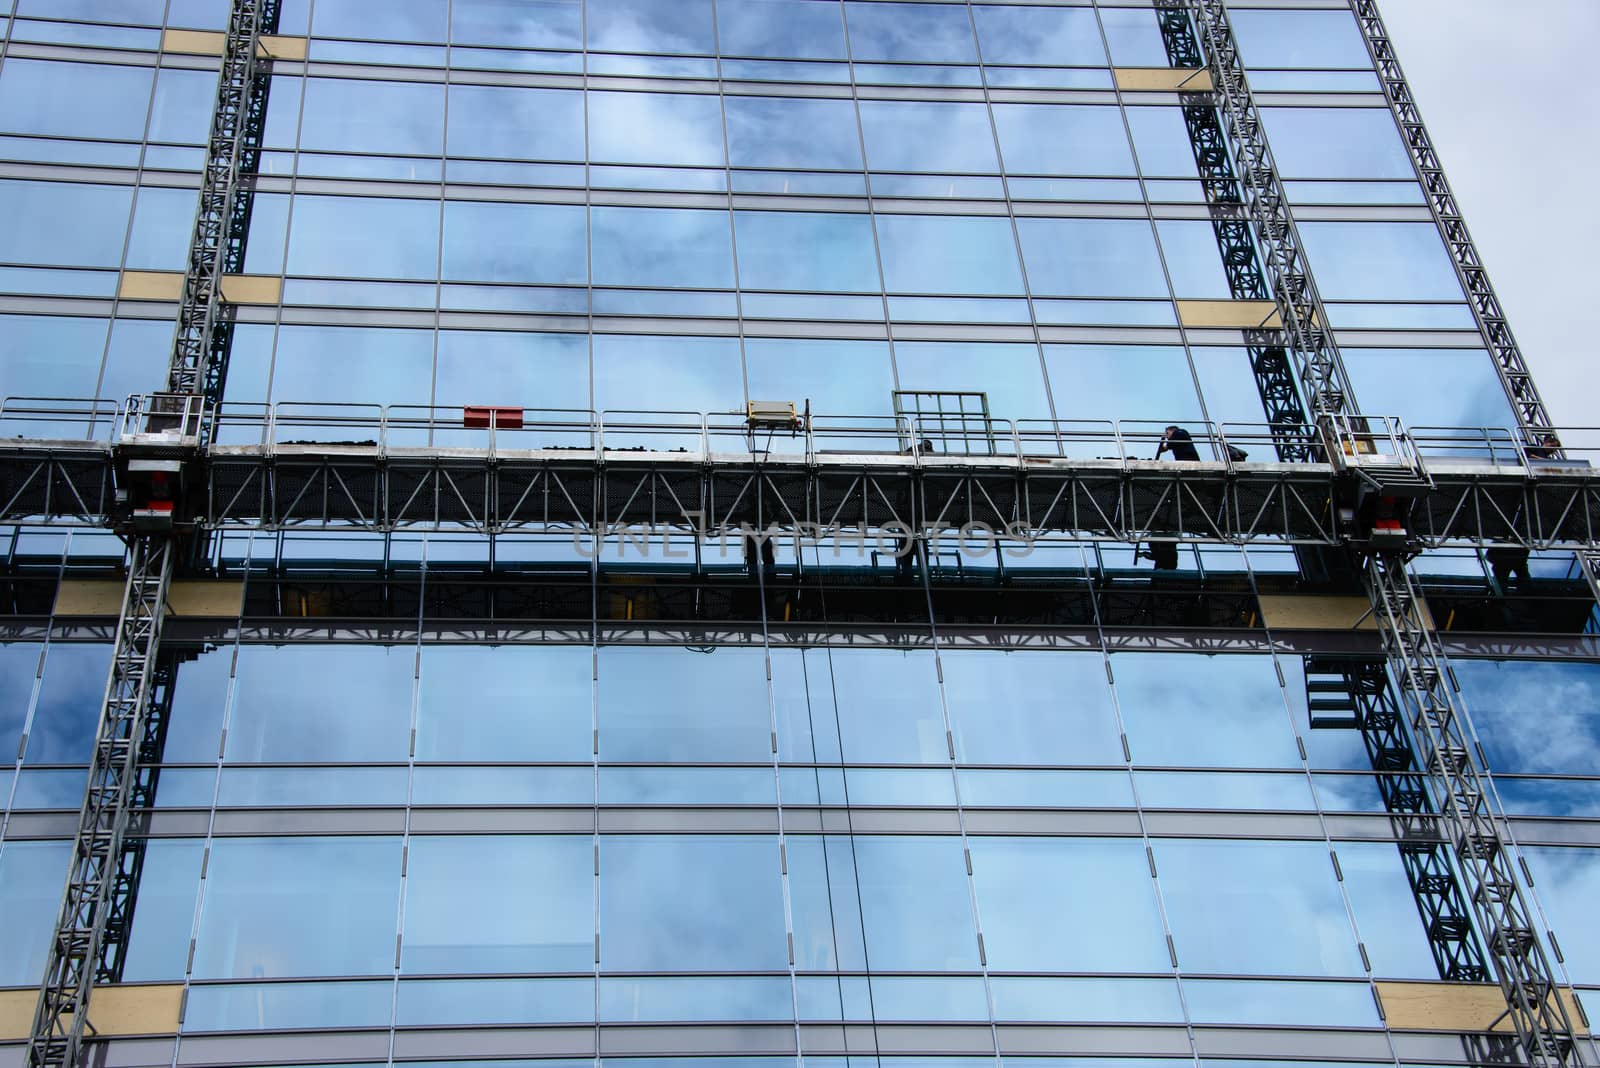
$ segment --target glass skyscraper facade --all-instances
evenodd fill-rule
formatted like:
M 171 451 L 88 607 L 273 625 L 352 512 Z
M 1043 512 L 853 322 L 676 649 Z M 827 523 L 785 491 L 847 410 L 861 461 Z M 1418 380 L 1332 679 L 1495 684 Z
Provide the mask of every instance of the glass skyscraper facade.
M 668 517 L 649 533 L 558 529 L 219 529 L 190 554 L 162 644 L 174 678 L 148 800 L 131 828 L 138 884 L 96 1047 L 110 1066 L 493 1063 L 655 1068 L 1076 1068 L 1313 1063 L 1425 1066 L 1492 1060 L 1495 1043 L 1464 1024 L 1417 890 L 1414 862 L 1438 844 L 1393 815 L 1395 782 L 1357 729 L 1316 721 L 1317 665 L 1381 655 L 1368 624 L 1302 546 L 1184 544 L 1173 567 L 1125 542 L 956 534 L 910 557 L 896 535 L 775 537 L 766 552 L 683 524 L 686 502 L 665 496 L 611 514 Z M 270 88 L 239 273 L 223 281 L 233 323 L 218 443 L 476 446 L 487 422 L 526 447 L 583 449 L 595 424 L 618 451 L 783 452 L 795 432 L 748 414 L 778 404 L 831 429 L 820 454 L 975 453 L 1050 439 L 1070 455 L 1151 458 L 1166 425 L 1187 427 L 1209 461 L 1226 440 L 1271 457 L 1259 362 L 1275 309 L 1238 291 L 1188 110 L 1211 89 L 1174 60 L 1172 3 L 1105 0 L 283 0 L 269 38 Z M 164 387 L 229 10 L 226 0 L 0 0 L 0 436 L 105 438 L 117 403 Z M 1232 0 L 1231 22 L 1359 410 L 1461 452 L 1474 427 L 1503 444 L 1519 425 L 1346 0 Z M 1562 984 L 1600 1010 L 1600 663 L 1590 594 L 1569 554 L 1536 552 L 1513 572 L 1491 550 L 1427 551 L 1415 562 Z M 0 1065 L 20 1064 L 72 848 L 111 657 L 123 543 L 106 530 L 17 525 L 0 541 Z M 103 399 L 86 419 L 29 419 L 30 398 Z

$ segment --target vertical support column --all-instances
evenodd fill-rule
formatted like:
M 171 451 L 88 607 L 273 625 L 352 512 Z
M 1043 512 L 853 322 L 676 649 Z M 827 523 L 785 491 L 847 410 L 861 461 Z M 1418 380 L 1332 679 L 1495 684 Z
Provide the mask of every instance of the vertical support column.
M 77 1068 L 85 1031 L 89 997 L 112 909 L 111 899 L 137 783 L 140 750 L 145 737 L 166 597 L 176 549 L 170 537 L 153 536 L 134 539 L 112 662 L 66 888 L 50 948 L 26 1057 L 28 1068 Z
M 1272 296 L 1280 308 L 1289 345 L 1299 363 L 1300 378 L 1315 418 L 1354 411 L 1350 387 L 1302 246 L 1247 80 L 1223 0 L 1186 0 L 1207 55 L 1220 115 L 1228 137 L 1228 145 L 1244 196 L 1244 208 L 1261 249 Z
M 248 203 L 241 208 L 240 197 L 250 198 L 241 179 L 253 117 L 257 136 L 264 117 L 265 93 L 258 54 L 265 8 L 276 8 L 276 0 L 232 0 L 200 192 L 198 209 L 187 260 L 167 388 L 175 394 L 196 395 L 220 387 L 221 368 L 212 360 L 221 306 L 221 279 L 229 265 L 231 248 L 242 262 L 245 233 L 236 233 L 242 211 L 242 227 L 248 232 Z M 211 396 L 205 411 L 213 412 L 217 396 Z M 208 426 L 202 428 L 202 441 L 210 439 Z M 230 332 L 225 328 L 220 339 L 225 345 Z
M 1515 877 L 1515 860 L 1498 826 L 1477 761 L 1468 742 L 1430 625 L 1411 580 L 1404 555 L 1376 553 L 1367 558 L 1367 579 L 1392 675 L 1409 722 L 1413 759 L 1428 779 L 1447 840 L 1507 1006 L 1506 1013 L 1531 1068 L 1562 1068 L 1579 1063 L 1574 1031 L 1548 959 L 1536 935 L 1529 908 Z
M 1208 93 L 1180 93 L 1181 107 L 1231 294 L 1237 300 L 1271 300 L 1253 239 L 1241 191 L 1214 103 Z M 1246 345 L 1261 401 L 1279 460 L 1287 462 L 1306 462 L 1320 457 L 1312 430 L 1306 426 L 1305 412 L 1284 346 L 1275 331 L 1246 331 Z M 1198 68 L 1205 65 L 1184 0 L 1155 0 L 1157 20 L 1169 61 L 1175 68 Z

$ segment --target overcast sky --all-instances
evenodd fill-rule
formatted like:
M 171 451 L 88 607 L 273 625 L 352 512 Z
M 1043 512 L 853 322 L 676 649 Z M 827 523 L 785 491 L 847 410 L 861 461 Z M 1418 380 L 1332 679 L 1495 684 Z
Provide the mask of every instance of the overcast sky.
M 1600 354 L 1600 213 L 1594 206 L 1600 175 L 1600 93 L 1593 44 L 1600 36 L 1600 0 L 1380 0 L 1383 16 L 1474 239 L 1556 425 L 1600 426 L 1600 388 L 1595 385 L 1596 356 Z

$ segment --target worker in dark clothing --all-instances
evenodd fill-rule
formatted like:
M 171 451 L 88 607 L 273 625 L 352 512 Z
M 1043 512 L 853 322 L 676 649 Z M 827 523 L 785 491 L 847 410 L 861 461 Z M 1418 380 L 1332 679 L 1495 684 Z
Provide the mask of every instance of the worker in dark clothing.
M 1199 461 L 1200 457 L 1189 432 L 1175 425 L 1168 425 L 1165 430 L 1157 451 L 1156 458 L 1159 459 L 1163 453 L 1170 452 L 1173 460 L 1186 461 Z
M 1514 582 L 1519 584 L 1529 579 L 1529 553 L 1525 548 L 1513 547 L 1494 547 L 1486 550 L 1486 556 L 1496 581 L 1503 593 L 1509 590 Z
M 1562 448 L 1560 441 L 1554 433 L 1544 433 L 1537 436 L 1535 443 L 1528 446 L 1525 451 L 1528 457 L 1534 459 L 1557 459 Z

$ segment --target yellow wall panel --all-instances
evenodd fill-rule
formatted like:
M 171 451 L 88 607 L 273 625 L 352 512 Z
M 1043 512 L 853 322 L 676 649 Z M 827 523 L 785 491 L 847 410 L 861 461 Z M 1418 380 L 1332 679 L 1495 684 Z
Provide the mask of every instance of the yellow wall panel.
M 1202 68 L 1167 68 L 1126 67 L 1113 69 L 1118 89 L 1126 91 L 1164 91 L 1197 92 L 1212 91 L 1213 85 L 1209 70 Z
M 226 618 L 238 617 L 242 609 L 244 590 L 243 581 L 176 581 L 169 588 L 168 605 L 170 613 L 175 616 Z
M 258 42 L 258 53 L 269 58 L 287 60 L 305 60 L 307 53 L 307 38 L 298 36 L 263 35 Z
M 235 304 L 275 305 L 281 301 L 282 279 L 275 276 L 253 275 L 224 275 L 221 282 L 221 292 L 225 301 Z
M 39 994 L 36 988 L 18 990 L 0 990 L 0 1041 L 24 1040 L 29 1037 Z
M 177 272 L 137 271 L 124 271 L 119 282 L 118 296 L 123 299 L 160 300 L 177 300 L 181 297 L 184 274 Z
M 1509 1020 L 1501 1018 L 1507 1005 L 1497 985 L 1441 982 L 1378 981 L 1376 985 L 1389 1027 L 1401 1030 L 1437 1030 L 1461 1032 L 1512 1031 Z M 1561 997 L 1574 1028 L 1584 1034 L 1588 1030 L 1580 1009 L 1570 989 L 1562 989 Z
M 116 616 L 120 614 L 125 584 L 119 581 L 75 580 L 68 579 L 59 584 L 54 610 L 55 614 L 66 616 Z
M 1184 327 L 1254 329 L 1283 327 L 1275 302 L 1260 300 L 1219 300 L 1179 299 L 1177 303 L 1180 322 Z
M 222 32 L 169 29 L 163 33 L 162 49 L 166 51 L 181 53 L 219 56 L 223 54 L 227 37 Z M 306 38 L 295 36 L 263 35 L 258 42 L 258 55 L 264 58 L 290 60 L 305 60 L 307 52 Z
M 89 1023 L 95 1034 L 102 1036 L 172 1034 L 178 1031 L 183 989 L 181 984 L 158 985 L 116 985 L 94 988 L 89 1001 Z

